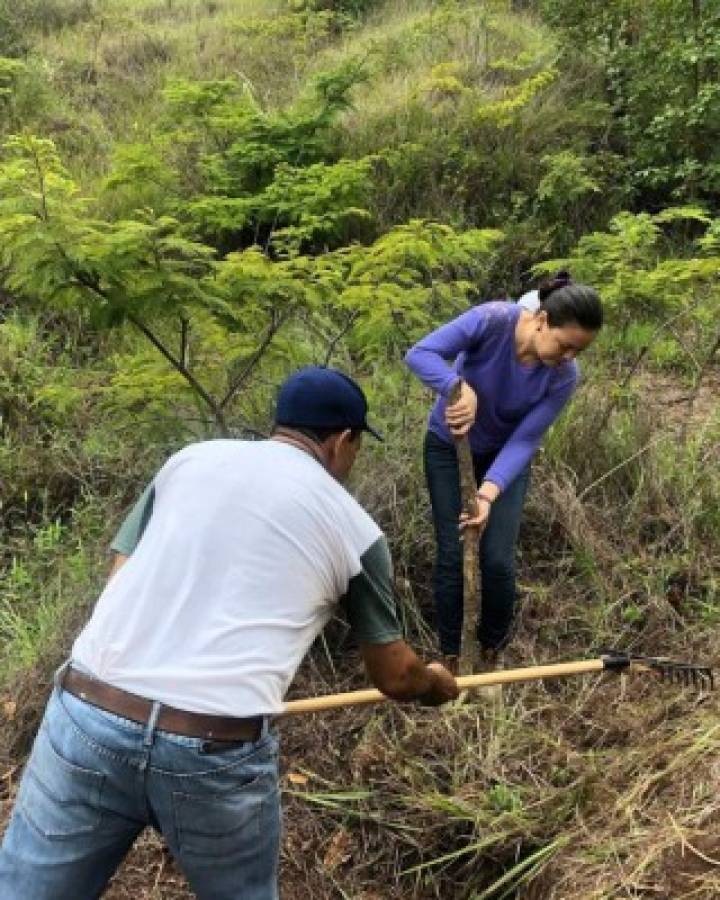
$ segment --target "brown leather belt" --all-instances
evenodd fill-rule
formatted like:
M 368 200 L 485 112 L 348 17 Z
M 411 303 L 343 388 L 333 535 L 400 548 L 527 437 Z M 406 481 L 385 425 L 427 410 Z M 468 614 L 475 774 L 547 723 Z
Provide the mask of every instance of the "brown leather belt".
M 263 717 L 241 718 L 210 715 L 186 711 L 161 704 L 155 724 L 156 729 L 180 735 L 212 741 L 257 741 L 262 733 Z M 148 724 L 153 710 L 153 702 L 147 699 L 100 681 L 69 667 L 61 680 L 61 686 L 70 693 L 90 704 L 140 724 Z

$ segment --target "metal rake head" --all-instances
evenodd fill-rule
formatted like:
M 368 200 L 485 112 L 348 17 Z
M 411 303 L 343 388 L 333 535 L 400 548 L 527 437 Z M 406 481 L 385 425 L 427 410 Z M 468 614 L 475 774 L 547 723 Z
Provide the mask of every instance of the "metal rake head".
M 715 685 L 713 671 L 711 667 L 675 661 L 667 658 L 632 655 L 616 651 L 607 651 L 602 654 L 605 669 L 620 670 L 632 667 L 656 672 L 662 680 L 675 684 L 694 687 L 700 690 L 713 690 Z
M 714 690 L 714 676 L 712 668 L 708 666 L 700 666 L 662 658 L 646 657 L 631 657 L 631 661 L 647 667 L 658 673 L 661 679 L 671 683 L 695 687 L 701 690 Z

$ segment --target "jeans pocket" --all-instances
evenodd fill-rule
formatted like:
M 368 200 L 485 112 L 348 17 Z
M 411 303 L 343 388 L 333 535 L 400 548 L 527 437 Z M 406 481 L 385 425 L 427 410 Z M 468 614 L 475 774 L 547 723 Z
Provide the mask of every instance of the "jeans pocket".
M 178 844 L 181 854 L 192 854 L 206 857 L 226 857 L 239 854 L 246 855 L 257 843 L 262 833 L 265 807 L 277 797 L 277 779 L 268 773 L 244 779 L 238 774 L 236 785 L 221 792 L 209 792 L 201 794 L 174 792 L 172 796 Z
M 79 766 L 66 760 L 54 749 L 44 728 L 38 734 L 29 763 L 26 768 L 18 796 L 18 804 L 27 820 L 45 837 L 52 840 L 70 839 L 93 833 L 100 825 L 102 814 L 100 803 L 105 775 Z

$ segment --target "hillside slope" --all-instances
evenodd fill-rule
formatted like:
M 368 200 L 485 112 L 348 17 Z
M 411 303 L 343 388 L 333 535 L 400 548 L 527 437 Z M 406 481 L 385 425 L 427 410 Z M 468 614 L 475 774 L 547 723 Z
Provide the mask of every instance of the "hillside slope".
M 563 56 L 561 38 L 521 3 L 415 0 L 333 3 L 224 0 L 0 0 L 0 136 L 34 134 L 58 148 L 50 183 L 69 250 L 124 276 L 111 312 L 51 281 L 53 240 L 23 241 L 11 230 L 17 210 L 41 196 L 14 144 L 0 158 L 0 613 L 0 819 L 6 819 L 54 665 L 64 657 L 104 578 L 107 544 L 126 508 L 166 455 L 185 442 L 219 434 L 205 407 L 127 317 L 123 289 L 166 344 L 220 397 L 231 383 L 243 388 L 227 413 L 231 434 L 267 429 L 274 388 L 290 367 L 328 355 L 362 379 L 387 442 L 365 450 L 352 489 L 388 532 L 395 560 L 399 601 L 410 638 L 429 660 L 436 652 L 429 585 L 433 545 L 419 451 L 430 398 L 405 372 L 401 355 L 415 336 L 472 302 L 517 294 L 528 285 L 534 264 L 566 265 L 602 289 L 609 325 L 583 362 L 583 383 L 571 409 L 550 432 L 536 461 L 519 549 L 523 605 L 506 666 L 594 656 L 602 646 L 711 664 L 720 659 L 720 391 L 717 328 L 720 222 L 704 209 L 630 210 L 624 161 L 607 138 L 614 118 L 598 59 Z M 335 713 L 282 723 L 284 804 L 283 893 L 284 898 L 524 900 L 711 900 L 720 896 L 720 738 L 718 697 L 634 676 L 585 678 L 505 689 L 501 706 L 478 694 L 462 707 L 439 712 L 397 707 Z M 181 900 L 190 892 L 158 840 L 148 835 L 134 850 L 108 891 L 109 900 Z M 294 696 L 360 688 L 365 676 L 342 623 L 335 621 L 299 672 Z M 171 264 L 190 257 L 189 276 L 172 268 L 160 291 L 132 281 L 145 263 L 132 240 L 154 226 Z M 265 328 L 290 296 L 301 311 L 264 345 Z M 10 285 L 23 260 L 48 247 L 48 254 Z M 237 294 L 211 293 L 224 277 Z M 187 301 L 173 310 L 168 283 Z M 198 283 L 211 301 L 193 307 Z

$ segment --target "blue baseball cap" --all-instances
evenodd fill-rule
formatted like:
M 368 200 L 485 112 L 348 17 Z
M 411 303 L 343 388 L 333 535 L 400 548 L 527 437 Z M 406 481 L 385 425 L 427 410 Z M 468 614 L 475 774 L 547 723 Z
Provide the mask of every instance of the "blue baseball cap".
M 276 424 L 284 427 L 329 428 L 362 430 L 367 432 L 381 442 L 384 437 L 367 423 L 368 405 L 363 391 L 353 379 L 338 370 L 320 366 L 307 366 L 291 374 L 280 387 L 276 410 Z

